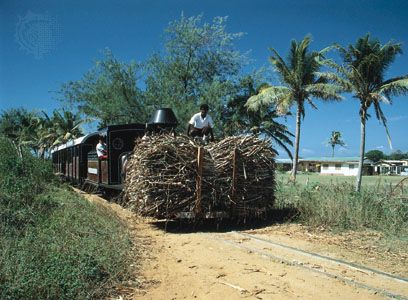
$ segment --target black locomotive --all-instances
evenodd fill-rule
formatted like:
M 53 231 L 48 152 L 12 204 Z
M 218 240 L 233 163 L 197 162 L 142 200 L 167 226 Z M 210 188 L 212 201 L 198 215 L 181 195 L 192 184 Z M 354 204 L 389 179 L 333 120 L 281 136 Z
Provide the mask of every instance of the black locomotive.
M 122 190 L 125 176 L 125 165 L 129 155 L 135 147 L 136 138 L 141 138 L 146 134 L 160 134 L 164 132 L 173 132 L 178 124 L 177 120 L 173 112 L 170 108 L 161 108 L 156 111 L 148 122 L 144 124 L 142 123 L 115 125 L 108 126 L 98 131 L 84 136 L 68 142 L 55 148 L 51 152 L 54 172 L 63 177 L 72 183 L 78 185 L 88 184 L 105 189 L 116 190 Z M 107 159 L 102 159 L 98 158 L 96 150 L 96 146 L 100 137 L 103 137 L 107 146 Z

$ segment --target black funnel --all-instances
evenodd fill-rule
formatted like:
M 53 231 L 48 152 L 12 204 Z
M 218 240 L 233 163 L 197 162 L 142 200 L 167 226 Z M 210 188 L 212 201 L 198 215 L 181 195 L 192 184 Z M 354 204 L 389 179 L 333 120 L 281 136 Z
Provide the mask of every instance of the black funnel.
M 163 125 L 171 127 L 179 125 L 178 124 L 178 122 L 174 113 L 171 108 L 161 108 L 157 110 L 156 110 L 150 119 L 148 123 L 150 125 Z

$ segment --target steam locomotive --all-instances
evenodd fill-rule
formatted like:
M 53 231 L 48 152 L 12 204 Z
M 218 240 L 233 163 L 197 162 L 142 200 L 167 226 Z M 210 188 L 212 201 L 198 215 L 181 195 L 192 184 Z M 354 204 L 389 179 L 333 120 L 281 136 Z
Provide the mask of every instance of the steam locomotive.
M 140 123 L 117 125 L 111 125 L 100 130 L 81 137 L 54 148 L 51 152 L 54 173 L 61 176 L 73 184 L 82 186 L 86 184 L 103 189 L 120 191 L 123 187 L 125 175 L 125 165 L 129 156 L 133 150 L 135 146 L 136 139 L 141 138 L 148 132 L 155 134 L 159 134 L 163 132 L 173 132 L 177 126 L 178 122 L 173 111 L 169 108 L 161 108 L 155 111 L 155 112 L 147 123 Z M 107 146 L 107 159 L 99 159 L 96 152 L 96 146 L 100 137 L 103 137 Z

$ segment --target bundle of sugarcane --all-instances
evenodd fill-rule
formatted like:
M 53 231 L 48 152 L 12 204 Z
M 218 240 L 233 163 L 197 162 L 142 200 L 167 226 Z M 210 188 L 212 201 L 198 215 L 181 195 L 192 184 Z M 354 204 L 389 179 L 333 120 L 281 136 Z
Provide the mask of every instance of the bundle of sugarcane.
M 197 160 L 197 146 L 189 138 L 182 136 L 161 135 L 152 137 L 147 140 L 141 140 L 136 143 L 134 150 L 127 167 L 127 172 L 124 193 L 124 200 L 126 205 L 132 210 L 144 216 L 150 216 L 158 218 L 172 218 L 181 212 L 194 212 L 196 204 Z M 207 207 L 212 207 L 211 201 L 214 199 L 212 189 L 212 174 L 214 174 L 213 165 L 209 155 L 204 155 L 202 189 L 204 191 L 201 200 L 200 206 Z
M 232 217 L 239 219 L 247 217 L 257 217 L 263 215 L 272 208 L 274 201 L 274 189 L 275 185 L 274 170 L 274 154 L 271 149 L 269 141 L 262 140 L 254 136 L 236 136 L 234 137 L 228 137 L 209 147 L 208 149 L 215 163 L 216 177 L 214 181 L 216 187 L 217 193 L 221 198 L 217 202 L 222 204 L 225 210 L 229 210 Z

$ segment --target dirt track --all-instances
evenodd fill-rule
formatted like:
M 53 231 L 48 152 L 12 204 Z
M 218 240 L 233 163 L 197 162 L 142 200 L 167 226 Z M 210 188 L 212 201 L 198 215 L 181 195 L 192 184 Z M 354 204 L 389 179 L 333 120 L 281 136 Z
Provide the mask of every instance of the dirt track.
M 133 290 L 123 289 L 123 298 L 138 299 L 268 299 L 382 299 L 392 297 L 399 299 L 408 299 L 408 256 L 407 252 L 379 251 L 372 242 L 382 237 L 373 232 L 362 234 L 332 235 L 322 232 L 311 231 L 300 225 L 278 225 L 256 230 L 243 231 L 181 233 L 173 225 L 167 233 L 162 229 L 162 225 L 138 218 L 118 205 L 109 203 L 95 196 L 89 196 L 92 201 L 111 208 L 128 226 L 137 243 L 143 243 L 142 252 L 142 265 L 135 281 L 141 282 L 141 289 Z M 378 274 L 375 270 L 381 270 Z

